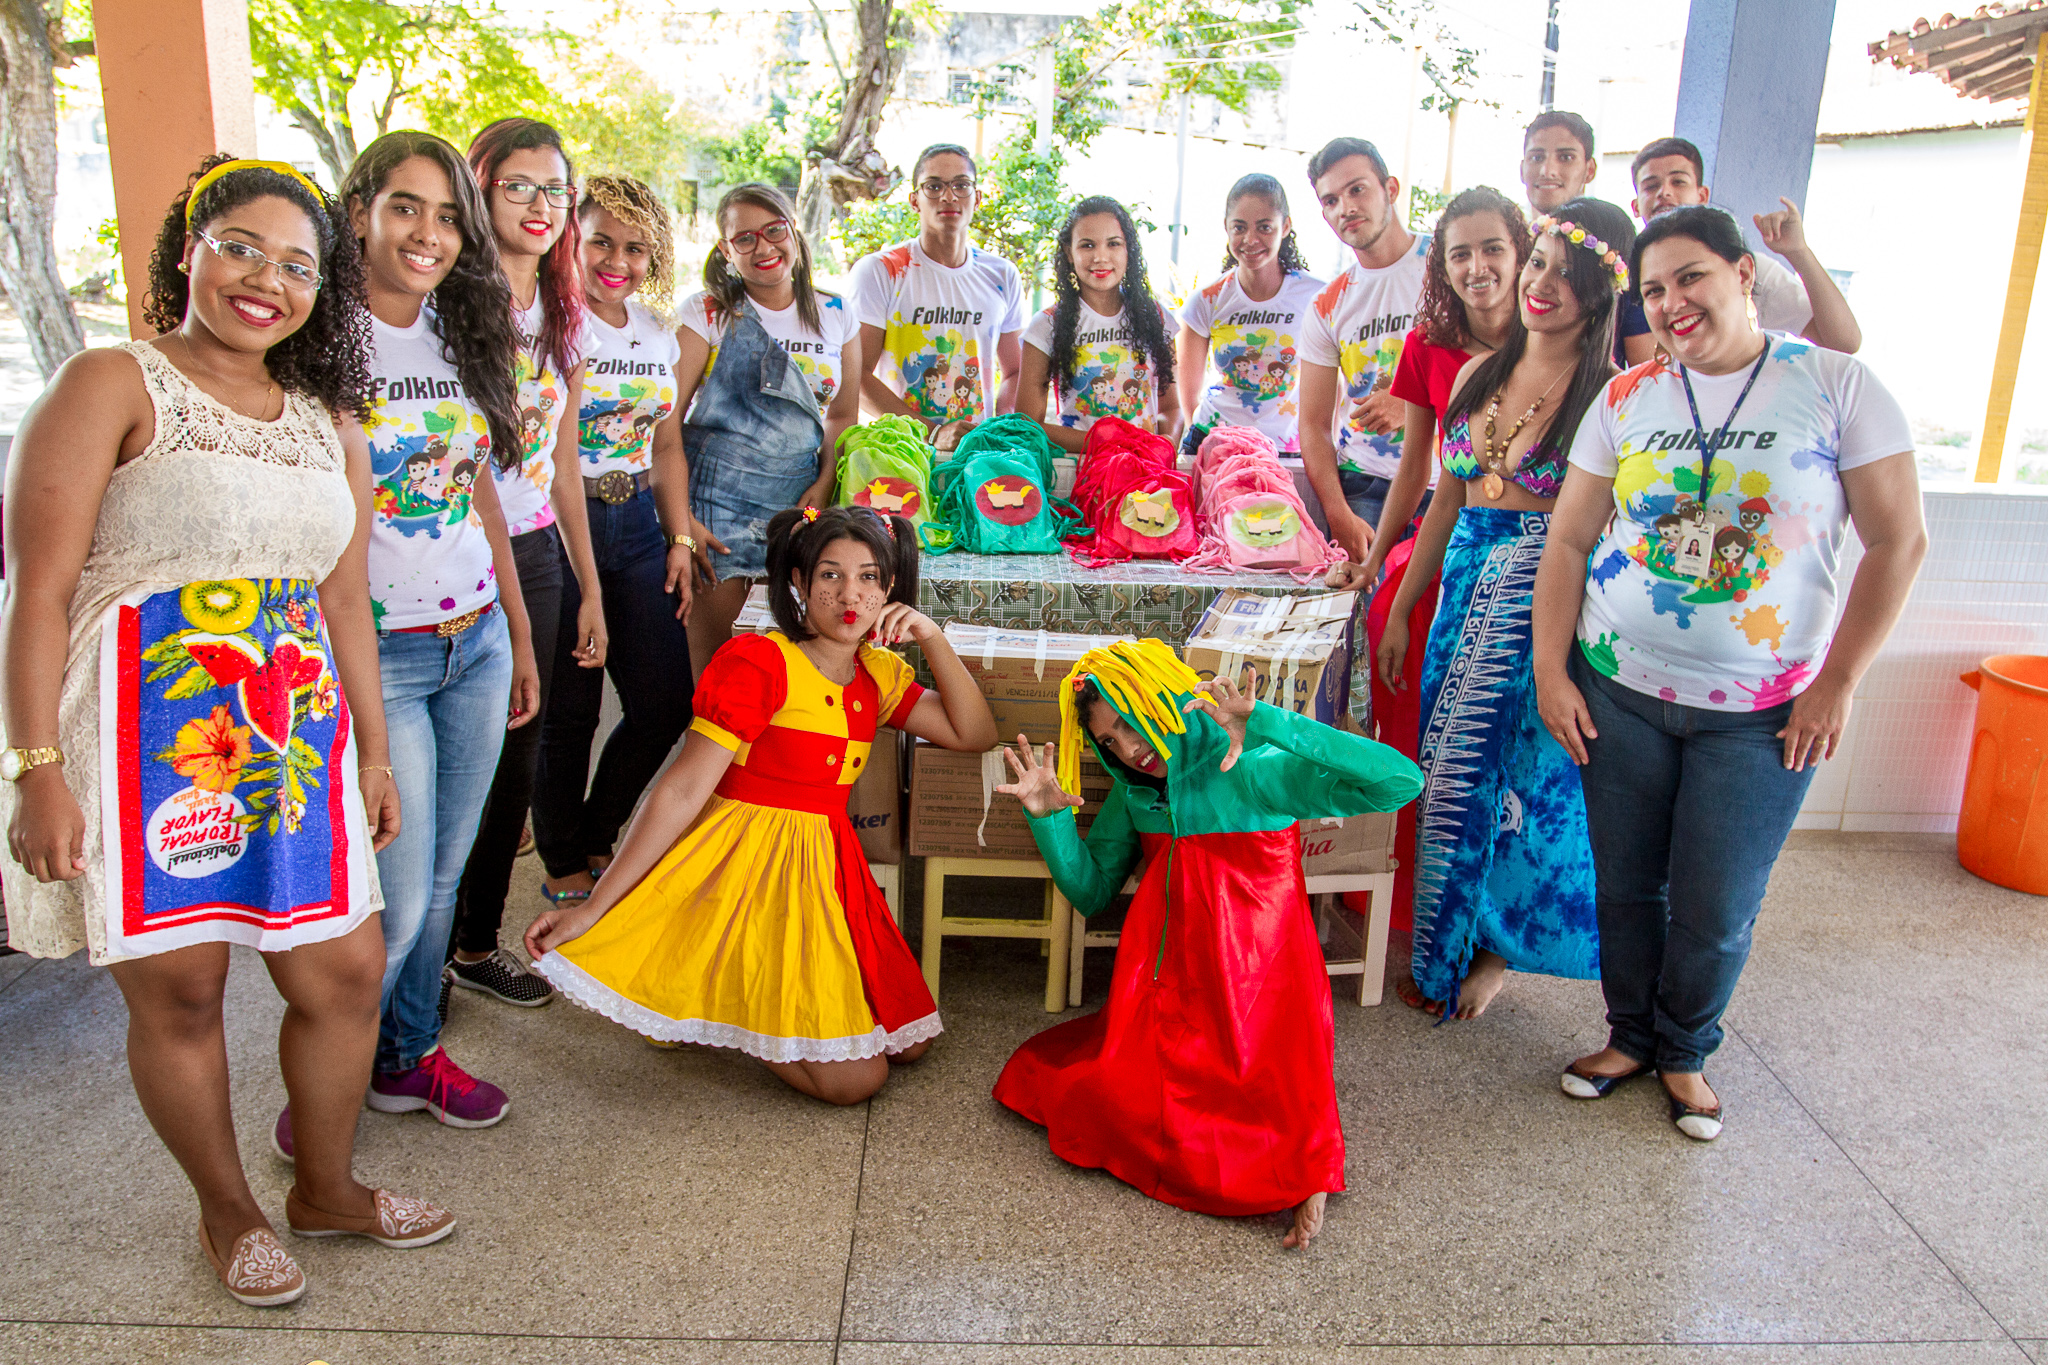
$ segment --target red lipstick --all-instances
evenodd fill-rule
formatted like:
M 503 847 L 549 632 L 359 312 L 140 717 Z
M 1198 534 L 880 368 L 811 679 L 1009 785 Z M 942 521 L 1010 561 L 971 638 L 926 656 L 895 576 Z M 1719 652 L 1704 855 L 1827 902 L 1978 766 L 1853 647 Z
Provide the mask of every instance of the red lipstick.
M 845 624 L 853 624 L 858 620 L 858 615 L 856 611 L 849 609 L 843 613 L 842 619 Z

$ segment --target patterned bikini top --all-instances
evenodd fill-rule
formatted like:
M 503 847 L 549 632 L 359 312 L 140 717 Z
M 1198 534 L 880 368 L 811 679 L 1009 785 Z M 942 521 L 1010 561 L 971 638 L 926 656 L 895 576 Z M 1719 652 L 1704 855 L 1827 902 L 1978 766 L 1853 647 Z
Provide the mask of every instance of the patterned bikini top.
M 1566 471 L 1566 453 L 1546 438 L 1524 455 L 1522 462 L 1508 477 L 1534 497 L 1551 501 L 1558 496 Z M 1463 480 L 1480 479 L 1487 473 L 1474 450 L 1468 414 L 1453 419 L 1443 433 L 1441 456 L 1444 469 L 1450 476 Z

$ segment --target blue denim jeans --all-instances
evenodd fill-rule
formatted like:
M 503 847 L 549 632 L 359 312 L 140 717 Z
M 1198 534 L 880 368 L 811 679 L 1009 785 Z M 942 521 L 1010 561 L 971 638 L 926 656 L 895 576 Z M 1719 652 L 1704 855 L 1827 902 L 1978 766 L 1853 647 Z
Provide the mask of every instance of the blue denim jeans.
M 587 499 L 591 539 L 603 596 L 609 643 L 605 670 L 579 668 L 571 656 L 582 592 L 573 575 L 564 574 L 555 664 L 531 802 L 537 851 L 549 876 L 560 878 L 587 869 L 589 857 L 609 855 L 620 828 L 692 719 L 693 678 L 685 625 L 676 618 L 677 599 L 665 590 L 667 548 L 650 491 L 619 504 Z M 604 744 L 593 777 L 589 755 L 599 722 L 605 673 L 611 677 L 624 715 Z
M 1601 973 L 1612 1048 L 1662 1071 L 1698 1072 L 1723 1039 L 1721 1020 L 1749 954 L 1753 928 L 1772 869 L 1813 778 L 1814 766 L 1794 773 L 1783 766 L 1783 742 L 1775 736 L 1790 716 L 1791 702 L 1762 711 L 1719 711 L 1665 702 L 1599 675 L 1573 646 L 1570 673 L 1584 697 L 1599 738 L 1587 741 L 1589 762 L 1580 769 L 1596 871 Z
M 380 671 L 392 762 L 401 806 L 402 833 L 376 857 L 385 901 L 383 921 L 387 953 L 376 1069 L 385 1072 L 409 1070 L 439 1039 L 438 990 L 452 929 L 458 887 L 494 777 L 504 739 L 513 667 L 508 627 L 502 609 L 495 608 L 457 637 L 384 631 L 379 634 Z

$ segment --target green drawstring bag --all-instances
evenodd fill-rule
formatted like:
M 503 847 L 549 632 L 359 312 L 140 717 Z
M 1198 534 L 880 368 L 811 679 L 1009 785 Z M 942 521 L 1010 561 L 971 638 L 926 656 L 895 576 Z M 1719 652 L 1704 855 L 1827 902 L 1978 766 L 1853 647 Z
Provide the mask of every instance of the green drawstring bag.
M 910 418 L 893 413 L 845 430 L 837 446 L 838 504 L 866 506 L 877 512 L 905 517 L 921 528 L 934 516 L 931 501 L 932 448 L 926 440 L 922 425 Z
M 1053 496 L 1052 450 L 1039 423 L 1019 414 L 1004 414 L 973 428 L 946 463 L 932 523 L 920 528 L 921 544 L 934 554 L 955 550 L 979 554 L 1040 554 L 1060 552 L 1063 541 L 1078 533 L 1081 519 L 1071 505 Z

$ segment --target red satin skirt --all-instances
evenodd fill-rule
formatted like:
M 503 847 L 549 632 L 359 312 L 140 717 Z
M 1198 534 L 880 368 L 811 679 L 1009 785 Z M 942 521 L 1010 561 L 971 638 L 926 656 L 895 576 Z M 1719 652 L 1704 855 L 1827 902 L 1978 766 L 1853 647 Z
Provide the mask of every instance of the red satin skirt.
M 1109 1000 L 1100 1012 L 1051 1028 L 1026 1042 L 1006 1065 L 993 1091 L 998 1101 L 1046 1128 L 1053 1152 L 1074 1165 L 1103 1169 L 1158 1200 L 1193 1211 L 1226 1216 L 1256 1215 L 1291 1208 L 1313 1193 L 1342 1191 L 1345 1147 L 1334 1091 L 1332 998 L 1300 871 L 1298 834 L 1289 830 L 1143 838 L 1148 862 L 1121 934 Z

